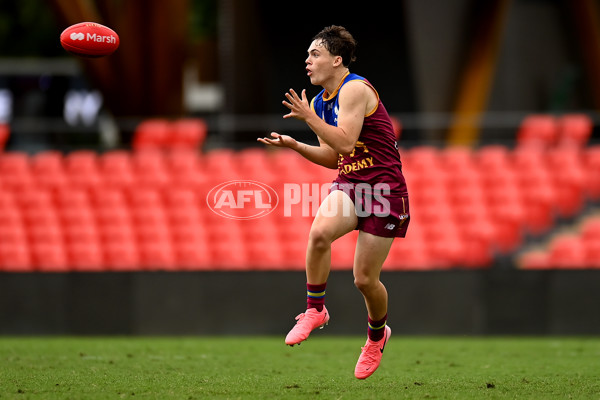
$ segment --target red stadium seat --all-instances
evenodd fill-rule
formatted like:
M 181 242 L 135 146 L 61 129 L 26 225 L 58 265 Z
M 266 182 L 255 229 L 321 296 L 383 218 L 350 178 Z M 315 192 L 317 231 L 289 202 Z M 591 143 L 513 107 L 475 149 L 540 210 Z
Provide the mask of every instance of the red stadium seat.
M 211 258 L 216 269 L 231 270 L 247 270 L 254 267 L 254 261 L 249 256 L 246 244 L 240 240 L 220 240 L 213 238 L 210 241 L 208 246 L 211 252 Z
M 74 208 L 79 208 L 83 207 L 88 208 L 90 207 L 91 203 L 89 192 L 84 189 L 71 186 L 60 189 L 54 193 L 55 203 L 58 209 L 66 209 L 70 210 Z
M 170 128 L 170 133 L 167 141 L 169 146 L 173 148 L 198 149 L 202 147 L 207 136 L 208 131 L 208 127 L 205 121 L 199 118 L 182 118 L 172 122 Z
M 593 200 L 600 200 L 600 145 L 587 147 L 584 151 L 584 164 L 583 166 L 585 174 L 586 190 L 586 195 Z
M 589 139 L 591 136 L 593 128 L 593 122 L 589 116 L 585 114 L 566 114 L 558 118 L 558 145 L 565 146 L 583 147 L 587 144 Z
M 4 151 L 6 144 L 8 141 L 10 137 L 10 126 L 6 123 L 1 123 L 0 126 L 0 151 Z
M 556 118 L 552 115 L 538 114 L 534 114 L 526 117 L 522 121 L 518 130 L 516 139 L 518 147 L 524 147 L 547 148 L 555 144 L 558 134 L 558 126 Z
M 581 231 L 581 235 L 582 239 L 587 240 L 600 240 L 600 216 L 596 216 L 589 217 L 582 222 Z
M 70 209 L 64 209 L 60 212 L 62 224 L 62 231 L 67 252 L 78 251 L 72 249 L 78 247 L 81 242 L 99 242 L 101 235 L 99 229 L 96 225 L 95 217 L 89 208 L 74 208 Z
M 168 174 L 170 175 L 171 187 L 175 187 L 177 186 L 185 188 L 194 189 L 203 185 L 208 180 L 202 166 L 202 162 L 200 156 L 196 150 L 184 149 L 175 149 L 168 153 L 165 160 Z
M 43 242 L 33 243 L 30 247 L 34 264 L 37 270 L 47 272 L 66 272 L 70 270 L 70 267 L 65 248 L 60 242 L 56 243 L 41 241 Z
M 139 123 L 134 132 L 132 144 L 134 150 L 153 149 L 159 149 L 163 150 L 173 148 L 199 149 L 203 144 L 206 138 L 208 129 L 206 122 L 202 119 L 198 118 L 184 118 L 171 121 L 160 118 L 154 118 L 145 120 Z
M 165 240 L 166 241 L 138 241 L 138 248 L 140 256 L 140 264 L 144 269 L 157 270 L 172 270 L 176 268 L 176 255 L 170 242 Z
M 71 183 L 76 186 L 87 187 L 99 186 L 102 182 L 101 175 L 99 171 L 99 158 L 97 153 L 89 150 L 77 150 L 66 155 L 64 159 L 65 169 Z
M 206 153 L 201 160 L 201 167 L 211 178 L 218 179 L 222 177 L 238 179 L 237 172 L 237 165 L 235 152 L 230 149 L 215 149 Z
M 553 189 L 546 186 L 541 185 L 539 186 L 533 186 L 528 189 L 524 188 L 522 192 L 523 205 L 525 208 L 525 225 L 528 232 L 534 235 L 539 235 L 548 231 L 554 225 L 554 205 L 555 193 Z
M 137 210 L 151 207 L 163 209 L 162 193 L 158 189 L 152 188 L 140 187 L 136 187 L 126 191 L 129 205 L 132 211 L 137 211 Z
M 440 160 L 440 150 L 432 146 L 418 146 L 406 151 L 402 155 L 405 161 L 405 167 L 411 171 L 423 172 L 433 169 L 437 170 L 441 169 Z
M 136 182 L 131 159 L 131 155 L 129 152 L 120 150 L 115 150 L 104 153 L 100 158 L 100 170 L 104 183 L 107 185 L 115 187 L 132 187 Z
M 42 186 L 54 189 L 64 187 L 68 184 L 68 179 L 65 172 L 62 153 L 56 151 L 51 150 L 38 153 L 31 158 L 31 168 L 35 181 Z
M 596 269 L 600 268 L 600 238 L 588 238 L 582 237 L 582 244 L 584 255 L 584 262 L 587 267 Z
M 34 183 L 33 175 L 31 171 L 30 159 L 28 154 L 23 152 L 0 153 L 0 180 L 3 186 L 11 190 L 21 190 L 32 187 Z
M 474 153 L 472 149 L 468 147 L 452 146 L 446 148 L 439 153 L 439 158 L 442 168 L 451 170 L 456 172 L 471 171 L 475 169 L 475 162 Z
M 94 209 L 120 209 L 127 208 L 128 204 L 128 201 L 124 190 L 117 188 L 98 188 L 91 192 L 91 203 Z
M 559 215 L 565 217 L 572 217 L 579 213 L 585 205 L 585 173 L 578 168 L 564 166 L 564 168 L 557 168 L 552 174 L 552 180 L 555 186 L 556 198 L 556 208 Z
M 525 252 L 518 257 L 518 264 L 521 269 L 533 270 L 542 269 L 548 269 L 552 268 L 549 258 L 548 253 L 542 250 L 532 250 Z
M 171 124 L 168 120 L 159 118 L 155 118 L 149 119 L 143 121 L 138 124 L 134 132 L 132 142 L 132 146 L 134 150 L 153 149 L 164 149 L 169 140 L 169 137 L 171 133 Z
M 20 212 L 15 205 L 6 205 L 10 204 L 5 193 L 0 192 L 0 204 L 2 207 L 0 214 L 0 270 L 13 271 L 29 271 L 33 269 L 26 230 L 21 220 Z
M 554 268 L 569 269 L 586 268 L 585 256 L 583 244 L 580 238 L 575 235 L 560 235 L 552 239 L 549 244 L 549 263 Z
M 211 269 L 213 268 L 212 261 L 212 254 L 207 244 L 204 240 L 196 241 L 191 241 L 175 240 L 173 244 L 173 248 L 175 255 L 177 267 L 186 270 L 200 270 Z
M 510 151 L 506 146 L 496 145 L 487 145 L 476 151 L 474 155 L 475 164 L 480 171 L 491 172 L 500 172 L 509 168 L 510 164 Z
M 349 233 L 333 242 L 331 248 L 331 270 L 350 270 L 353 268 L 358 231 L 353 231 Z
M 29 247 L 25 239 L 14 242 L 0 241 L 0 270 L 10 272 L 30 272 L 34 271 L 34 265 L 32 261 Z
M 236 154 L 236 169 L 241 179 L 253 180 L 268 184 L 278 180 L 282 176 L 281 172 L 273 168 L 272 165 L 269 154 L 264 148 L 248 148 L 242 150 Z
M 401 139 L 401 136 L 403 127 L 400 119 L 395 117 L 396 116 L 390 116 L 390 120 L 391 120 L 394 133 L 397 141 Z
M 526 209 L 522 203 L 518 200 L 507 197 L 505 200 L 489 204 L 489 215 L 491 223 L 494 225 L 496 231 L 495 244 L 496 249 L 502 253 L 508 253 L 517 249 L 522 244 L 524 237 L 524 226 L 526 219 Z
M 152 150 L 146 150 L 142 151 L 133 152 L 132 159 L 132 163 L 133 171 L 136 177 L 136 186 L 161 187 L 168 185 L 170 182 L 170 178 L 165 161 L 165 156 L 163 152 Z
M 67 251 L 69 258 L 69 263 L 74 271 L 101 271 L 106 270 L 106 266 L 104 262 L 104 258 L 100 244 L 97 237 L 87 236 L 86 237 L 82 237 L 78 240 L 72 240 L 67 247 Z
M 105 240 L 102 244 L 104 263 L 108 270 L 123 271 L 135 271 L 141 269 L 140 263 L 140 259 L 136 244 L 132 237 L 128 239 L 116 240 Z

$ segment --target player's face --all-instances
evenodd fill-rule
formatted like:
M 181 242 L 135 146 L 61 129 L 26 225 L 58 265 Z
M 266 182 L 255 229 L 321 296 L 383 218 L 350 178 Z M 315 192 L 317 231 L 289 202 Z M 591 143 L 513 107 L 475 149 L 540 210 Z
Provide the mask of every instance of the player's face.
M 311 44 L 308 50 L 308 56 L 305 61 L 307 74 L 310 80 L 313 85 L 321 85 L 330 78 L 333 72 L 337 57 L 333 56 L 325 47 L 320 40 L 314 40 Z

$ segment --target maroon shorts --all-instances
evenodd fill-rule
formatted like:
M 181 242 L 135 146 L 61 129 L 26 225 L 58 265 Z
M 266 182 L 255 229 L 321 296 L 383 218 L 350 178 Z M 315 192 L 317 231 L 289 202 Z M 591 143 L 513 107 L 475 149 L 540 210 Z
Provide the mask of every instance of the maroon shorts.
M 405 237 L 410 220 L 408 196 L 395 196 L 377 188 L 370 188 L 365 186 L 334 182 L 330 189 L 330 193 L 336 190 L 343 190 L 353 201 L 358 219 L 356 230 L 363 231 L 381 237 Z

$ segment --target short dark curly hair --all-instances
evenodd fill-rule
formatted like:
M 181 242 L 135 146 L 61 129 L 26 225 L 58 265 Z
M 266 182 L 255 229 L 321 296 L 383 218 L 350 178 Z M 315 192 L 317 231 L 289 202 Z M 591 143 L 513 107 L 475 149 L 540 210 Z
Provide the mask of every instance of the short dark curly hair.
M 355 54 L 357 43 L 348 30 L 341 26 L 333 25 L 325 28 L 316 35 L 314 36 L 313 40 L 319 40 L 326 49 L 332 54 L 336 56 L 341 56 L 343 65 L 347 67 L 356 60 Z

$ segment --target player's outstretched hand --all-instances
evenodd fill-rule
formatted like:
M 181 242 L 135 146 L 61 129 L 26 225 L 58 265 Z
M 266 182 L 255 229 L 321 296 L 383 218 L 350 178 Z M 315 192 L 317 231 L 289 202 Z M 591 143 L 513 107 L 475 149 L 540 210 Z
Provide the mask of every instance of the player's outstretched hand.
M 281 135 L 275 132 L 271 132 L 270 137 L 258 138 L 257 141 L 265 144 L 274 146 L 279 147 L 284 147 L 293 148 L 297 145 L 297 141 L 291 137 L 286 135 Z
M 313 114 L 306 95 L 306 91 L 307 90 L 303 89 L 300 96 L 291 88 L 288 93 L 284 93 L 287 100 L 282 101 L 282 104 L 287 107 L 291 111 L 289 113 L 283 116 L 283 118 L 294 118 L 305 121 L 309 115 Z

